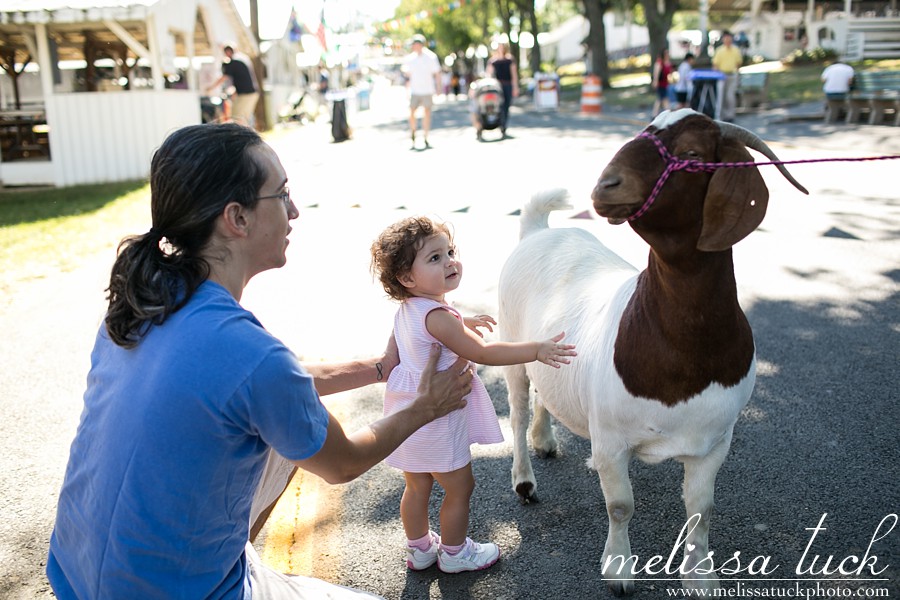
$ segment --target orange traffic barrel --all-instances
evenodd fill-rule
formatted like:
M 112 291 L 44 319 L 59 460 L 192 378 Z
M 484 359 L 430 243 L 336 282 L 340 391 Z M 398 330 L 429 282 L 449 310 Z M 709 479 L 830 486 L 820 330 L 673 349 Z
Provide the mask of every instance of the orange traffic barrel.
M 586 75 L 583 82 L 581 100 L 581 112 L 588 113 L 601 113 L 602 91 L 601 81 L 598 76 L 592 75 Z

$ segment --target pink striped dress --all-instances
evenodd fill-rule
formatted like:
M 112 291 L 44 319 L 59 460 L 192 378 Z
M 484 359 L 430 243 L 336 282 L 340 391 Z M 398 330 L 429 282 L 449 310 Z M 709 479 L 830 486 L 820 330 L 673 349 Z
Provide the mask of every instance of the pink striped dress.
M 475 375 L 467 406 L 423 426 L 411 436 L 386 459 L 387 464 L 406 472 L 427 473 L 446 473 L 460 468 L 471 462 L 470 444 L 490 444 L 502 442 L 503 438 L 492 402 L 482 381 Z M 454 308 L 430 299 L 413 297 L 402 303 L 395 317 L 394 333 L 400 356 L 400 364 L 392 370 L 387 382 L 384 404 L 384 415 L 392 414 L 409 405 L 415 398 L 421 374 L 428 360 L 431 345 L 438 341 L 428 333 L 425 324 L 426 315 L 435 309 L 446 310 L 462 321 L 460 313 Z M 447 369 L 458 357 L 444 346 L 438 364 L 438 370 Z

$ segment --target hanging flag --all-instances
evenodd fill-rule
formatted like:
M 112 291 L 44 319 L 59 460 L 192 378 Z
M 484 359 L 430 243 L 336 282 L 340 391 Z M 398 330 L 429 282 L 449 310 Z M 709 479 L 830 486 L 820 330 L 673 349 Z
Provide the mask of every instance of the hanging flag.
M 326 29 L 324 14 L 324 6 L 320 14 L 319 24 L 316 32 L 316 36 L 322 48 L 324 53 L 328 52 Z
M 291 42 L 300 42 L 303 34 L 307 32 L 303 26 L 299 22 L 295 10 L 292 8 L 290 16 L 288 36 Z

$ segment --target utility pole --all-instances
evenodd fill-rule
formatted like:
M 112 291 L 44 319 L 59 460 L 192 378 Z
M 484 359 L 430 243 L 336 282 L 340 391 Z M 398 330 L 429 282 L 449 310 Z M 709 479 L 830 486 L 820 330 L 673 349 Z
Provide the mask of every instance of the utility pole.
M 256 105 L 255 114 L 256 129 L 259 131 L 265 131 L 269 129 L 266 106 L 266 99 L 264 90 L 265 74 L 265 68 L 262 61 L 260 46 L 261 41 L 259 31 L 258 6 L 257 0 L 250 0 L 249 6 L 250 6 L 251 29 L 257 44 L 258 53 L 254 56 L 252 60 L 258 86 L 259 86 L 259 100 Z

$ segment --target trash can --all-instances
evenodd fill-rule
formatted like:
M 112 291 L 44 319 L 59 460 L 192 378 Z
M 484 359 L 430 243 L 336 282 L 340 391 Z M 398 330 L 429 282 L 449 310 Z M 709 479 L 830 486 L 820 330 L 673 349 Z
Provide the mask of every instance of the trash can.
M 718 119 L 721 111 L 722 95 L 726 75 L 718 70 L 711 70 L 695 69 L 691 73 L 692 90 L 690 104 L 691 108 L 714 119 Z
M 534 103 L 536 109 L 557 109 L 559 105 L 559 77 L 553 73 L 539 73 L 535 73 Z
M 347 119 L 346 102 L 344 99 L 333 100 L 332 125 L 332 135 L 334 142 L 342 142 L 350 138 L 350 131 Z
M 351 131 L 347 119 L 347 103 L 346 105 L 347 94 L 343 91 L 330 91 L 326 93 L 326 99 L 332 103 L 332 135 L 334 142 L 343 142 L 350 138 Z
M 370 109 L 370 86 L 366 83 L 361 83 L 356 86 L 357 110 L 362 111 Z

